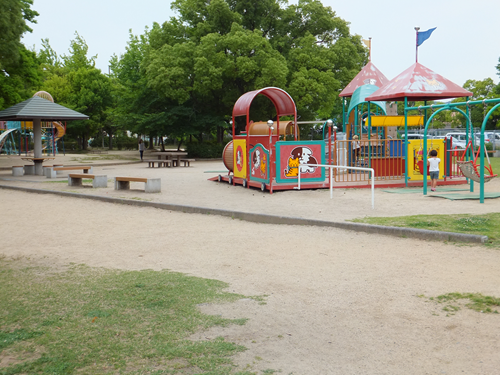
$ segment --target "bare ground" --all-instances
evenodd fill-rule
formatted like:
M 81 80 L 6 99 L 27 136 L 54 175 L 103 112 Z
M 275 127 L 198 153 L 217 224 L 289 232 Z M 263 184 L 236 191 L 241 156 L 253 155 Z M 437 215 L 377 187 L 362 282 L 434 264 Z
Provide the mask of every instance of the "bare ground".
M 0 227 L 1 255 L 11 258 L 27 258 L 30 262 L 63 266 L 71 262 L 118 269 L 167 269 L 201 277 L 220 279 L 230 284 L 229 290 L 247 295 L 265 295 L 265 305 L 249 299 L 222 306 L 200 306 L 207 313 L 249 318 L 247 325 L 213 329 L 193 335 L 193 339 L 209 339 L 220 336 L 245 346 L 249 349 L 234 358 L 239 368 L 260 373 L 273 369 L 284 374 L 496 374 L 500 365 L 500 315 L 477 313 L 464 307 L 452 316 L 427 298 L 451 292 L 475 292 L 500 297 L 499 250 L 483 247 L 414 240 L 323 228 L 256 224 L 227 218 L 102 203 L 94 201 L 12 191 L 0 189 L 0 206 L 4 219 Z M 491 199 L 481 206 L 477 201 L 449 201 L 415 195 L 376 192 L 376 210 L 371 210 L 369 190 L 335 191 L 334 199 L 330 201 L 328 191 L 310 191 L 270 194 L 207 181 L 207 170 L 223 170 L 221 163 L 195 163 L 194 168 L 148 169 L 142 165 L 101 167 L 109 175 L 160 175 L 162 179 L 162 194 L 148 196 L 137 190 L 116 193 L 111 186 L 107 189 L 79 188 L 78 192 L 205 206 L 335 220 L 364 216 L 394 216 L 400 214 L 470 212 L 498 212 L 500 201 Z M 69 191 L 76 191 L 63 183 L 47 183 L 44 177 L 35 176 L 14 180 L 5 172 L 0 174 L 1 184 Z M 488 188 L 500 190 L 496 181 Z

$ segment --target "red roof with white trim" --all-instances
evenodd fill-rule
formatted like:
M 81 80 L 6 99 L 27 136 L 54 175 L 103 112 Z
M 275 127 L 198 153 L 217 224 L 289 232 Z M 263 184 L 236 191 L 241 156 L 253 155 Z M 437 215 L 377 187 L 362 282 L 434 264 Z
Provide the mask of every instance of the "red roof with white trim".
M 365 101 L 402 101 L 406 97 L 412 101 L 419 101 L 445 99 L 472 96 L 473 94 L 417 62 L 411 66 L 371 95 Z
M 339 95 L 341 97 L 351 97 L 356 89 L 361 86 L 368 84 L 374 85 L 380 88 L 384 85 L 389 82 L 389 79 L 370 61 L 356 76 L 344 89 Z

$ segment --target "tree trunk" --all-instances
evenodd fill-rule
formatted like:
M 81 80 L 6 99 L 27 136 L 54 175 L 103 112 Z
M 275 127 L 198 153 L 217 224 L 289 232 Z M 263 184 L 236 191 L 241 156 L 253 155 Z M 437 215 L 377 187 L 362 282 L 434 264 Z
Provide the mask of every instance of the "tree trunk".
M 154 146 L 153 142 L 154 138 L 152 134 L 150 132 L 149 139 L 149 145 L 148 149 L 150 150 L 154 150 Z
M 223 143 L 224 132 L 224 128 L 223 128 L 219 126 L 217 128 L 217 142 L 222 145 Z
M 160 137 L 161 151 L 163 152 L 165 151 L 165 147 L 163 137 Z
M 109 134 L 109 150 L 112 150 L 113 146 L 113 135 L 111 133 L 107 133 Z
M 82 150 L 87 150 L 88 148 L 88 138 L 87 134 L 83 134 L 82 139 Z

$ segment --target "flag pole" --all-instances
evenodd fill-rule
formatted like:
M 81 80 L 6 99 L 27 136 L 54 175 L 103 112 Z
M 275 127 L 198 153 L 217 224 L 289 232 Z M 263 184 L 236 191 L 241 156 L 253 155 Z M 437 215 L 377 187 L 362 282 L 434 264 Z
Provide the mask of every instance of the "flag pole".
M 416 33 L 416 62 L 418 62 L 418 32 L 420 28 L 421 27 L 415 27 Z
M 371 61 L 372 54 L 371 41 L 372 37 L 369 37 L 369 61 Z

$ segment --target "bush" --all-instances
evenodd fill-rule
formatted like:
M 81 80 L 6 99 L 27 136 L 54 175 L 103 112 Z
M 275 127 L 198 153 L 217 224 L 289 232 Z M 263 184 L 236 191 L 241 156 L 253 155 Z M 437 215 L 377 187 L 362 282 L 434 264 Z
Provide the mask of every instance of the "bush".
M 222 158 L 222 153 L 226 144 L 221 144 L 210 142 L 203 142 L 201 143 L 187 143 L 187 150 L 189 157 L 198 158 L 209 158 L 207 159 L 216 158 Z

